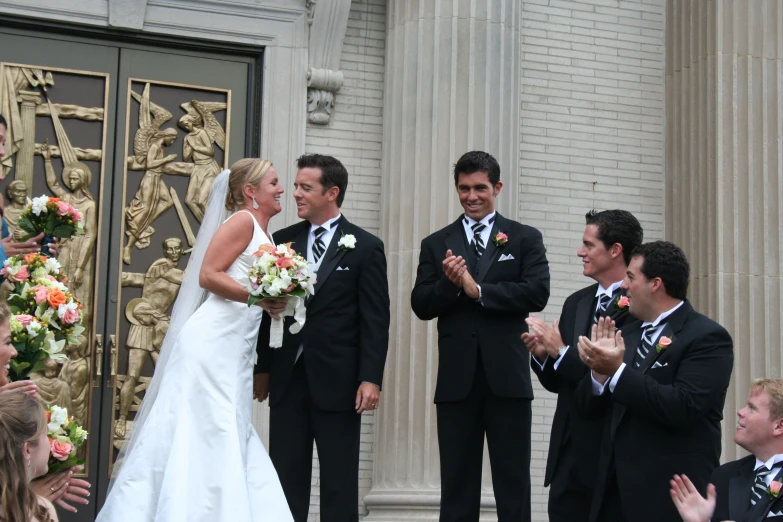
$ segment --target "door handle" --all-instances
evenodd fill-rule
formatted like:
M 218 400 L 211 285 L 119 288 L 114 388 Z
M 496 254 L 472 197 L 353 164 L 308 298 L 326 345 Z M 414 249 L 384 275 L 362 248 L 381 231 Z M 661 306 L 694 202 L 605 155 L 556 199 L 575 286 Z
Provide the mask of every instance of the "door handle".
M 109 336 L 110 358 L 110 378 L 107 387 L 112 388 L 115 386 L 117 372 L 118 356 L 118 348 L 116 342 L 116 335 L 113 334 Z
M 95 334 L 95 377 L 93 383 L 93 387 L 99 387 L 102 374 L 103 356 L 103 338 L 101 334 Z

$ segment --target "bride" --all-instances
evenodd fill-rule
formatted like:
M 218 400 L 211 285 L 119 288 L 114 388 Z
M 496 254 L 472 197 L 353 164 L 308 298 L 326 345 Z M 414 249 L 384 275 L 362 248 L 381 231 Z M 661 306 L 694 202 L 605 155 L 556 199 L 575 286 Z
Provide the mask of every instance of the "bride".
M 279 198 L 283 191 L 271 162 L 258 159 L 242 159 L 216 178 L 197 239 L 172 316 L 156 371 L 134 422 L 132 434 L 120 454 L 106 501 L 95 522 L 201 521 L 272 522 L 293 521 L 276 472 L 251 422 L 253 372 L 256 338 L 264 309 L 274 318 L 286 308 L 284 299 L 265 299 L 250 308 L 246 305 L 248 294 L 244 284 L 253 254 L 261 244 L 273 242 L 267 229 L 270 218 L 281 211 Z

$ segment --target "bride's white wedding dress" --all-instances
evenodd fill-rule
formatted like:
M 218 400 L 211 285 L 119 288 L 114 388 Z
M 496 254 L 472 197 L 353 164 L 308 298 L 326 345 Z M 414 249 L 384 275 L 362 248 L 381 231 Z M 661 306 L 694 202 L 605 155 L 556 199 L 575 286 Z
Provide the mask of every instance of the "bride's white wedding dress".
M 284 522 L 293 520 L 275 470 L 265 449 L 251 422 L 253 370 L 257 336 L 263 310 L 259 307 L 230 301 L 209 293 L 206 300 L 184 324 L 173 344 L 166 367 L 166 373 L 140 432 L 134 435 L 135 444 L 124 459 L 96 522 L 175 522 Z M 253 239 L 225 273 L 244 285 L 253 254 L 262 243 L 271 243 L 255 220 Z

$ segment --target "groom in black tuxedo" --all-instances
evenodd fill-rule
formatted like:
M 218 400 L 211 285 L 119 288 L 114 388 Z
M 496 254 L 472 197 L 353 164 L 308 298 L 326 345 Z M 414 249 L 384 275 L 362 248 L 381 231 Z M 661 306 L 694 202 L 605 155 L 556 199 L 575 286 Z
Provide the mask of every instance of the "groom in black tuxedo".
M 262 401 L 269 391 L 270 407 L 270 433 L 269 452 L 296 522 L 306 522 L 310 503 L 313 440 L 318 450 L 320 474 L 321 521 L 354 522 L 358 520 L 358 479 L 361 412 L 377 409 L 389 339 L 390 305 L 384 248 L 381 240 L 348 221 L 340 212 L 348 181 L 348 174 L 341 162 L 330 156 L 314 154 L 299 157 L 294 194 L 298 215 L 303 221 L 274 233 L 276 244 L 292 242 L 292 248 L 315 265 L 317 276 L 314 293 L 306 302 L 306 321 L 300 333 L 293 335 L 288 329 L 293 320 L 287 317 L 282 349 L 269 348 L 270 317 L 266 313 L 260 327 L 254 396 Z
M 524 320 L 529 313 L 543 310 L 549 297 L 549 269 L 541 234 L 538 230 L 505 218 L 495 211 L 495 200 L 501 189 L 500 168 L 496 160 L 486 152 L 475 151 L 464 154 L 454 166 L 455 187 L 465 213 L 455 222 L 422 240 L 417 276 L 411 299 L 413 311 L 422 320 L 438 319 L 439 366 L 435 396 L 441 471 L 440 522 L 474 522 L 479 520 L 483 450 L 485 433 L 487 438 L 499 522 L 530 521 L 530 444 L 532 388 L 530 383 L 529 356 L 520 338 L 526 327 Z
M 577 386 L 576 405 L 584 414 L 603 416 L 604 423 L 600 458 L 590 521 L 611 522 L 654 522 L 679 520 L 676 508 L 671 501 L 667 485 L 673 474 L 687 474 L 701 492 L 705 491 L 711 472 L 718 466 L 721 449 L 721 422 L 725 398 L 733 366 L 733 344 L 728 332 L 720 325 L 695 311 L 686 298 L 689 276 L 688 261 L 680 248 L 669 242 L 657 241 L 641 245 L 633 252 L 623 285 L 630 300 L 630 313 L 637 319 L 616 332 L 609 320 L 600 319 L 595 332 L 596 342 L 581 336 L 578 344 L 580 356 L 591 371 Z
M 582 259 L 583 274 L 597 282 L 572 294 L 565 301 L 557 327 L 549 325 L 539 318 L 530 316 L 527 320 L 531 332 L 522 334 L 522 338 L 532 355 L 531 366 L 544 388 L 558 396 L 551 433 L 544 485 L 550 487 L 548 508 L 549 522 L 579 522 L 588 520 L 598 465 L 598 452 L 594 450 L 599 446 L 603 427 L 602 420 L 585 418 L 577 409 L 574 400 L 574 390 L 589 370 L 579 357 L 577 345 L 578 337 L 588 335 L 600 317 L 609 317 L 620 327 L 632 318 L 629 313 L 625 291 L 621 287 L 632 251 L 642 243 L 643 231 L 639 222 L 630 212 L 623 210 L 607 210 L 602 212 L 590 211 L 585 215 L 586 225 L 578 255 Z
M 671 496 L 682 518 L 687 522 L 718 522 L 728 520 L 748 522 L 783 522 L 783 494 L 774 495 L 773 482 L 783 482 L 783 379 L 758 379 L 752 383 L 746 406 L 737 412 L 737 424 L 734 441 L 752 454 L 741 459 L 721 465 L 713 472 L 711 482 L 714 487 L 710 488 L 706 499 L 700 495 L 687 476 L 675 476 L 671 483 Z

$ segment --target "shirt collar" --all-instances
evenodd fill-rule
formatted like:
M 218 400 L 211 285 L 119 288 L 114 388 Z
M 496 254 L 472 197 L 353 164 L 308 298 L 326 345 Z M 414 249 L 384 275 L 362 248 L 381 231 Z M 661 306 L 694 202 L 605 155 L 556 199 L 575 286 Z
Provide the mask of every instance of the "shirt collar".
M 602 295 L 606 295 L 611 296 L 613 295 L 615 291 L 621 287 L 623 281 L 619 281 L 612 284 L 609 288 L 605 288 L 599 284 L 598 288 L 595 295 L 597 297 Z
M 783 462 L 783 454 L 775 454 L 771 459 L 766 462 L 762 462 L 760 459 L 756 458 L 756 464 L 754 468 L 754 471 L 758 470 L 762 465 L 766 466 L 770 471 L 776 465 Z
M 337 216 L 319 225 L 311 222 L 310 233 L 313 234 L 315 230 L 319 227 L 323 227 L 327 229 L 327 231 L 335 226 L 337 221 L 342 217 L 340 213 Z
M 483 218 L 479 221 L 488 227 L 493 223 L 495 218 L 496 212 L 494 211 Z M 476 223 L 476 220 L 464 214 L 464 218 L 470 227 L 471 226 Z
M 641 327 L 643 328 L 651 324 L 654 326 L 658 326 L 662 320 L 674 313 L 677 309 L 683 305 L 684 301 L 680 301 L 676 306 L 669 310 L 659 315 L 655 321 L 651 322 L 644 322 Z

